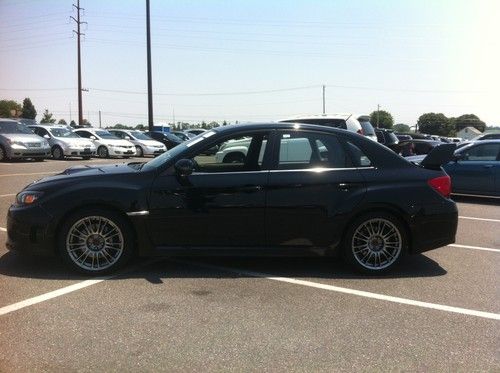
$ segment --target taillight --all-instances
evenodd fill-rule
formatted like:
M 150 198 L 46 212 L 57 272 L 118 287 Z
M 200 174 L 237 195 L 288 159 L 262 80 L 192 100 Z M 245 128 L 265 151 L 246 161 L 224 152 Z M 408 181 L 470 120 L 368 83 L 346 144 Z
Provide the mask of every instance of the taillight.
M 362 128 L 360 129 L 358 129 L 357 132 L 358 134 L 363 135 L 364 135 L 364 132 Z
M 435 190 L 445 197 L 445 198 L 449 198 L 449 197 L 451 193 L 451 179 L 447 174 L 446 176 L 442 176 L 438 177 L 428 180 L 428 184 Z

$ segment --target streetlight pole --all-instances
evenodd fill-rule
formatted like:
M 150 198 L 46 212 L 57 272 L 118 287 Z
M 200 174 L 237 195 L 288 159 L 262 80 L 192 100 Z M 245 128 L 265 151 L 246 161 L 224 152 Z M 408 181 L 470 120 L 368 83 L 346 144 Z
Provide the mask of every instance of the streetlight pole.
M 148 125 L 149 131 L 153 131 L 153 107 L 152 88 L 152 84 L 151 61 L 151 46 L 150 23 L 150 0 L 146 0 L 146 15 L 147 37 L 147 68 L 148 90 Z

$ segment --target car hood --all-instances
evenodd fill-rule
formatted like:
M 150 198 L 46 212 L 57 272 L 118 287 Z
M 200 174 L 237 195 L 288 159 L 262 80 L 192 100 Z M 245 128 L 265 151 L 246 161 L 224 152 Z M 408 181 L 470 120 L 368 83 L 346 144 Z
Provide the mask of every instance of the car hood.
M 94 166 L 84 165 L 71 167 L 58 174 L 42 178 L 29 185 L 27 188 L 34 186 L 37 189 L 43 189 L 44 186 L 62 181 L 78 178 L 87 177 L 93 177 L 122 174 L 129 174 L 138 172 L 136 168 L 131 167 L 126 164 L 117 164 L 115 165 L 104 165 Z
M 94 144 L 90 140 L 82 138 L 58 138 L 56 137 L 55 139 L 60 141 L 70 146 L 94 146 Z
M 37 135 L 33 134 L 2 134 L 0 135 L 12 141 L 27 142 L 43 142 L 43 138 Z
M 125 146 L 129 147 L 130 146 L 134 146 L 132 143 L 126 140 L 118 139 L 99 139 L 98 141 L 103 144 L 115 146 Z
M 154 140 L 135 140 L 138 142 L 143 145 L 148 146 L 164 146 L 164 144 L 158 141 Z

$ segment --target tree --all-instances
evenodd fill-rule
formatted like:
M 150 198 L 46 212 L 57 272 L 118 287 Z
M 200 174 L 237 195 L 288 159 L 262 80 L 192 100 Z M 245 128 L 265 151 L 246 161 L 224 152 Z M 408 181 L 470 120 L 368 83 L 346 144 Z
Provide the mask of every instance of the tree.
M 48 109 L 46 109 L 43 114 L 43 116 L 40 122 L 41 123 L 49 123 L 51 124 L 56 122 L 56 119 L 54 118 L 52 113 L 49 113 Z
M 467 127 L 473 127 L 477 129 L 482 132 L 484 132 L 486 128 L 486 124 L 482 121 L 479 118 L 479 117 L 473 114 L 465 114 L 456 118 L 452 118 L 452 122 L 454 125 L 457 132 Z
M 83 121 L 82 125 L 86 127 L 92 127 L 91 123 L 86 119 L 83 119 Z
M 67 123 L 64 119 L 60 119 L 58 122 L 58 124 L 67 125 Z
M 393 130 L 396 132 L 402 133 L 406 133 L 410 132 L 411 129 L 410 126 L 407 125 L 402 123 L 399 123 L 393 126 Z
M 146 130 L 147 128 L 148 127 L 142 124 L 139 124 L 135 126 L 135 129 L 138 130 Z
M 215 128 L 220 126 L 219 125 L 218 122 L 214 121 L 213 121 L 209 123 L 208 126 L 209 130 L 211 128 Z
M 444 114 L 440 113 L 425 113 L 419 117 L 417 124 L 420 132 L 433 135 L 448 136 L 455 136 L 455 129 L 453 123 Z
M 37 114 L 37 113 L 34 106 L 31 101 L 30 98 L 25 98 L 23 101 L 22 112 L 21 116 L 22 118 L 31 119 L 35 119 Z
M 225 119 L 222 124 L 222 126 L 224 126 L 228 125 L 227 121 Z
M 18 116 L 18 112 L 22 111 L 21 110 L 21 105 L 15 101 L 13 100 L 0 100 L 0 117 L 7 118 L 14 118 Z
M 70 125 L 71 127 L 75 128 L 77 126 L 75 121 L 73 120 L 71 120 Z
M 373 126 L 375 127 L 384 128 L 390 129 L 393 127 L 394 121 L 392 115 L 388 112 L 384 110 L 378 110 L 380 111 L 375 111 L 370 114 L 370 120 Z
M 207 129 L 207 125 L 205 121 L 202 121 L 201 126 L 202 129 Z

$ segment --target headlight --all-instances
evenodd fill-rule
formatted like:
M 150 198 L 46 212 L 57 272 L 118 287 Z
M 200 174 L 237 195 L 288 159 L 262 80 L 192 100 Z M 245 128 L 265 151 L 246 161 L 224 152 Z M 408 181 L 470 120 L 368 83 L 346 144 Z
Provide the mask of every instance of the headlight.
M 26 147 L 26 146 L 23 142 L 19 141 L 15 141 L 9 140 L 7 141 L 12 145 Z
M 23 191 L 19 193 L 18 193 L 16 197 L 16 201 L 18 205 L 29 205 L 33 203 L 39 199 L 43 194 L 43 192 L 35 191 Z

